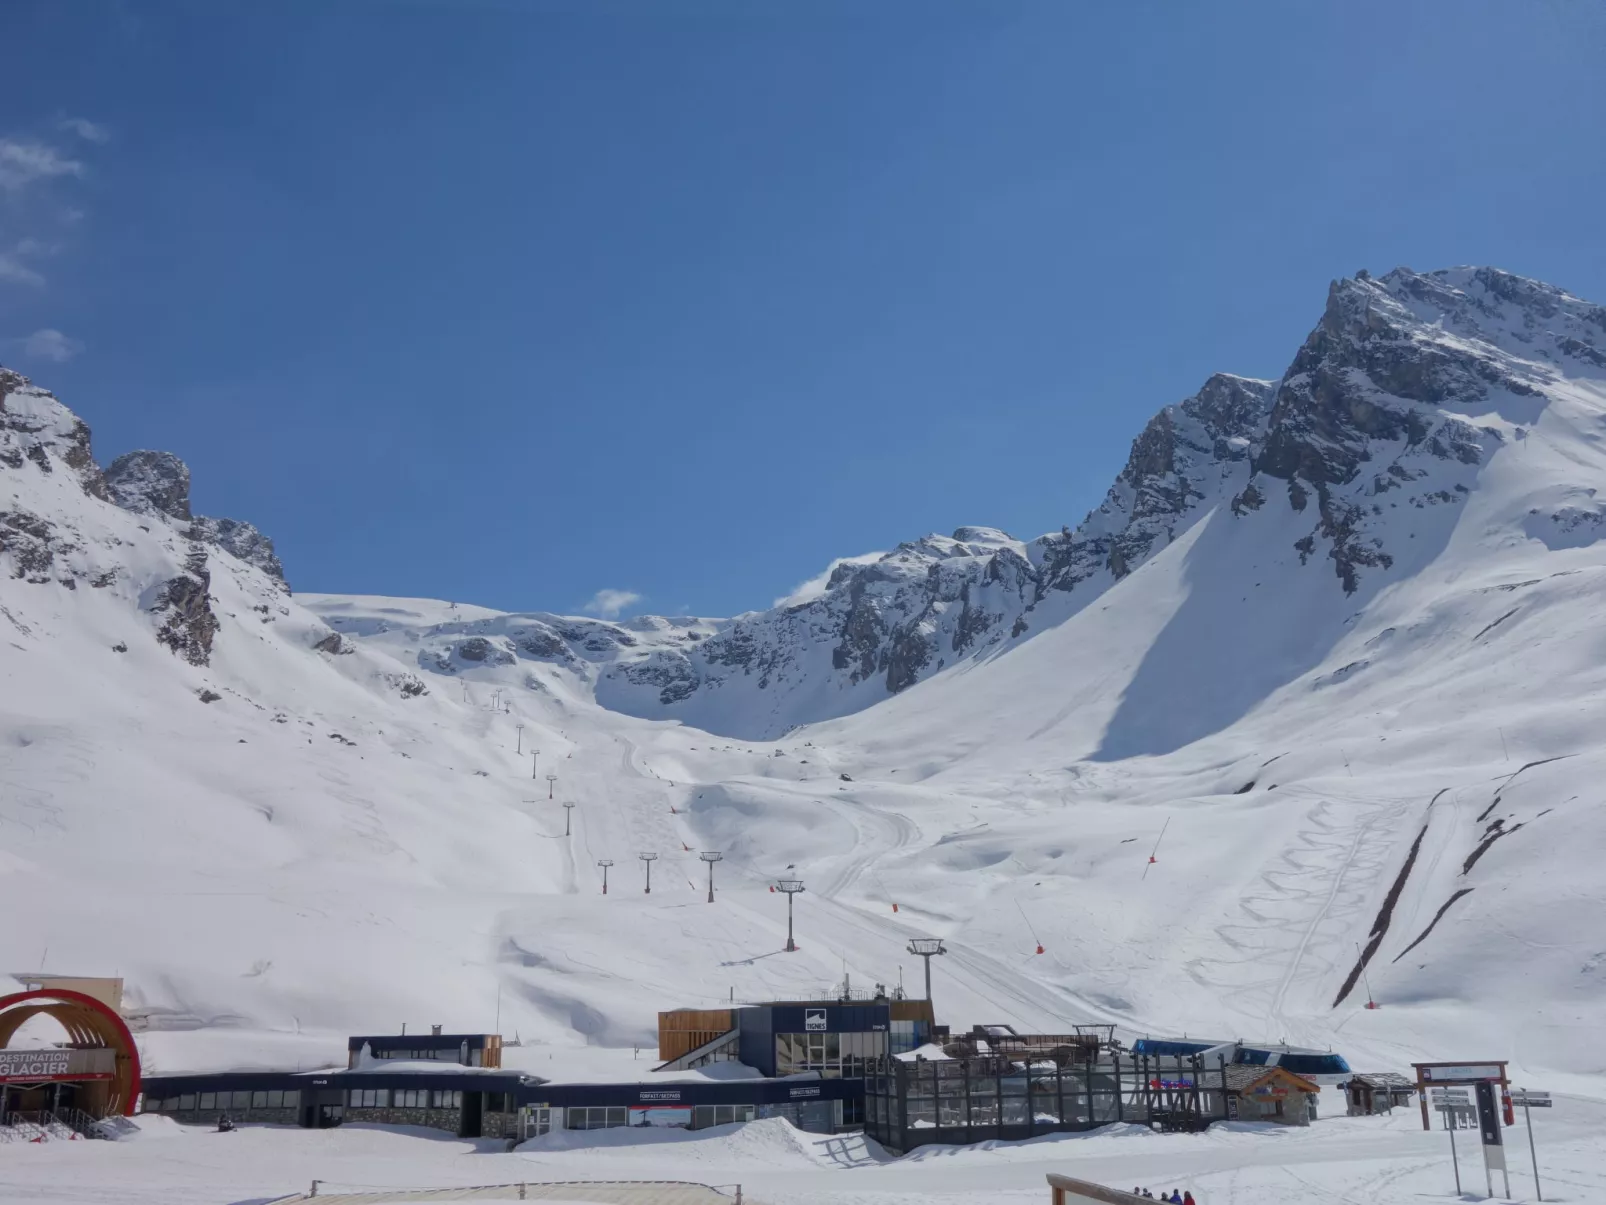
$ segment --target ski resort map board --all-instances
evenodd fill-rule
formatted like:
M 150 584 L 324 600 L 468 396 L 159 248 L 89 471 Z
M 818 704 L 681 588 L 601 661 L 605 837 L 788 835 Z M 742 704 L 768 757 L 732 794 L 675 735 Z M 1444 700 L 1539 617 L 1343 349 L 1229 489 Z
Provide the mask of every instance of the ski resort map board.
M 1427 1088 L 1465 1085 L 1474 1086 L 1483 1082 L 1499 1082 L 1503 1094 L 1509 1090 L 1506 1061 L 1492 1060 L 1480 1062 L 1447 1062 L 1413 1063 L 1416 1074 L 1416 1083 L 1424 1131 L 1430 1129 Z

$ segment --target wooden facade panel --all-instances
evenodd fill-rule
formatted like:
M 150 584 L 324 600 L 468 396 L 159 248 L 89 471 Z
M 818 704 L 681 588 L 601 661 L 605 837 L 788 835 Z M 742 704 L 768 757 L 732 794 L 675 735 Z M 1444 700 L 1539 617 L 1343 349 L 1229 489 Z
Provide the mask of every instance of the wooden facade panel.
M 710 1010 L 681 1009 L 658 1013 L 659 1061 L 670 1061 L 728 1032 L 734 1027 L 733 1013 L 730 1009 Z
M 923 1021 L 928 1024 L 934 1024 L 934 1015 L 930 1001 L 922 999 L 906 999 L 890 1001 L 890 1019 L 894 1021 Z

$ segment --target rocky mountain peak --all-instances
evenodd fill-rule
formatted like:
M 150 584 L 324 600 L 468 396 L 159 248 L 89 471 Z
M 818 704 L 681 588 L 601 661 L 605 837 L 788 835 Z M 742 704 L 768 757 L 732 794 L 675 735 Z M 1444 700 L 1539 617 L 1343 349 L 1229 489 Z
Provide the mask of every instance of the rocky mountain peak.
M 190 501 L 191 474 L 184 460 L 166 451 L 138 450 L 120 455 L 105 468 L 105 479 L 110 498 L 118 506 L 135 513 L 159 515 L 187 527 L 189 538 L 213 545 L 285 583 L 283 568 L 271 540 L 249 522 L 226 518 L 212 518 L 193 514 Z
M 37 387 L 22 374 L 0 366 L 0 464 L 18 471 L 29 461 L 39 473 L 53 474 L 59 462 L 76 479 L 86 494 L 104 500 L 107 496 L 104 480 L 91 452 L 91 429 L 48 391 Z
M 190 472 L 184 461 L 174 454 L 162 451 L 136 450 L 117 457 L 105 468 L 104 473 L 111 500 L 124 509 L 137 513 L 158 513 L 182 522 L 189 522 L 193 519 L 190 502 Z
M 1324 312 L 1278 386 L 1264 434 L 1252 458 L 1254 476 L 1233 503 L 1239 514 L 1258 509 L 1276 493 L 1271 481 L 1281 481 L 1290 506 L 1301 512 L 1314 495 L 1313 530 L 1295 545 L 1305 558 L 1324 545 L 1346 592 L 1356 590 L 1362 568 L 1389 568 L 1395 555 L 1379 529 L 1385 506 L 1377 497 L 1433 477 L 1435 487 L 1422 495 L 1407 492 L 1403 499 L 1415 506 L 1463 499 L 1487 454 L 1507 438 L 1509 424 L 1487 421 L 1501 395 L 1532 399 L 1568 372 L 1606 368 L 1606 310 L 1555 287 L 1491 268 L 1453 268 L 1423 274 L 1401 267 L 1378 278 L 1365 272 L 1331 283 Z M 1435 471 L 1434 462 L 1463 470 Z

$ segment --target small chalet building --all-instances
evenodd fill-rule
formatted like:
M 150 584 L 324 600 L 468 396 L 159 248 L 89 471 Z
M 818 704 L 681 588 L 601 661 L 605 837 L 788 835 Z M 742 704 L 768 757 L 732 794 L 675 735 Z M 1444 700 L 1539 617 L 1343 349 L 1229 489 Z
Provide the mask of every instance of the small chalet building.
M 1352 1116 L 1364 1116 L 1385 1113 L 1396 1107 L 1404 1107 L 1413 1103 L 1416 1090 L 1415 1083 L 1400 1073 L 1385 1073 L 1354 1074 L 1344 1086 L 1347 1100 L 1347 1115 Z
M 1308 1125 L 1317 1114 L 1316 1099 L 1321 1090 L 1319 1085 L 1287 1069 L 1274 1065 L 1232 1064 L 1224 1068 L 1228 1116 L 1241 1120 L 1269 1121 L 1289 1125 Z

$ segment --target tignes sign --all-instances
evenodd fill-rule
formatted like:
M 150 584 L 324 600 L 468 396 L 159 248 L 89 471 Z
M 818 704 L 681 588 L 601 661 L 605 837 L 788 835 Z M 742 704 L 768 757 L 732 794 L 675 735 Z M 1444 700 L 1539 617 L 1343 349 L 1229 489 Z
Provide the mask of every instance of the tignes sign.
M 0 1049 L 0 1079 L 45 1079 L 69 1074 L 72 1051 L 52 1049 L 28 1050 Z

